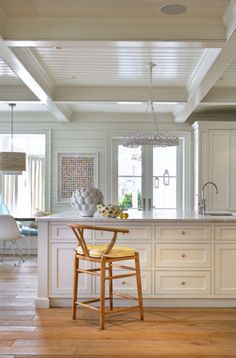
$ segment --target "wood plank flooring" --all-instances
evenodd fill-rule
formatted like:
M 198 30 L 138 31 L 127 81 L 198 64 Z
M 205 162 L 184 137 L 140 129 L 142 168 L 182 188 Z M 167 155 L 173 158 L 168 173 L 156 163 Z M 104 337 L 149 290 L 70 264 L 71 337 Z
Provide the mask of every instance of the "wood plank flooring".
M 104 357 L 161 357 L 170 358 L 179 357 L 184 358 L 193 357 L 197 358 L 204 357 L 236 357 L 236 309 L 232 308 L 217 309 L 183 308 L 153 308 L 145 309 L 145 321 L 138 321 L 138 312 L 130 312 L 126 314 L 114 315 L 108 319 L 104 331 L 99 330 L 98 314 L 80 308 L 78 310 L 78 320 L 72 321 L 71 317 L 71 310 L 67 308 L 57 308 L 34 310 L 34 300 L 36 296 L 37 274 L 36 259 L 34 258 L 18 267 L 0 264 L 0 358 L 44 357 Z

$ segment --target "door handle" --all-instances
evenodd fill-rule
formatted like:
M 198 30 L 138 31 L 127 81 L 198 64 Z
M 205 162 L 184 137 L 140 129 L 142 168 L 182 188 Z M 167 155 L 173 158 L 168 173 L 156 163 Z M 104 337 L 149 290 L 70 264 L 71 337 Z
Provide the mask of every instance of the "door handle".
M 143 209 L 145 212 L 146 208 L 146 200 L 147 199 L 143 198 Z

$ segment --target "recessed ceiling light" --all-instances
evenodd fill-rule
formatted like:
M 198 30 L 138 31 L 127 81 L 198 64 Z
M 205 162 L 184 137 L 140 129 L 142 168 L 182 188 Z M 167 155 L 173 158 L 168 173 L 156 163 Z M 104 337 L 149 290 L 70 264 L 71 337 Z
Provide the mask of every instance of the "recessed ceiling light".
M 164 14 L 169 15 L 178 15 L 183 13 L 187 10 L 186 6 L 179 4 L 167 4 L 160 7 L 160 11 Z

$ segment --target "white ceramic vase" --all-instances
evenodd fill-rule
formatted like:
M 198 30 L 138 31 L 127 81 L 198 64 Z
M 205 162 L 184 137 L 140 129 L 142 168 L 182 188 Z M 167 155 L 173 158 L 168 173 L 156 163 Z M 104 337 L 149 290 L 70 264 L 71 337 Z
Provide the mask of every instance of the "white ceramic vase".
M 71 204 L 75 209 L 79 210 L 80 215 L 84 217 L 89 217 L 93 216 L 97 209 L 97 205 L 103 202 L 103 195 L 99 189 L 95 188 L 86 188 L 82 187 L 75 190 L 72 194 L 71 200 Z

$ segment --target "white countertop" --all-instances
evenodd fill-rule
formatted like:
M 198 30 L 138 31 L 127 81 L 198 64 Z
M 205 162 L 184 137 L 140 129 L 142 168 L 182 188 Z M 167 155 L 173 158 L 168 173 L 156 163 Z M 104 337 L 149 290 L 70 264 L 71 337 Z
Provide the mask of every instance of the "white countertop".
M 163 210 L 142 211 L 134 210 L 128 210 L 129 215 L 129 219 L 108 218 L 104 217 L 97 212 L 93 217 L 81 217 L 77 210 L 70 210 L 46 216 L 37 218 L 38 221 L 86 221 L 86 223 L 100 221 L 98 222 L 104 221 L 104 224 L 108 222 L 116 223 L 121 222 L 126 223 L 124 222 L 130 223 L 140 221 L 150 221 L 154 220 L 163 221 L 189 221 L 220 222 L 236 222 L 236 212 L 231 216 L 227 216 L 217 215 L 215 216 L 198 214 L 197 212 L 189 211 Z

